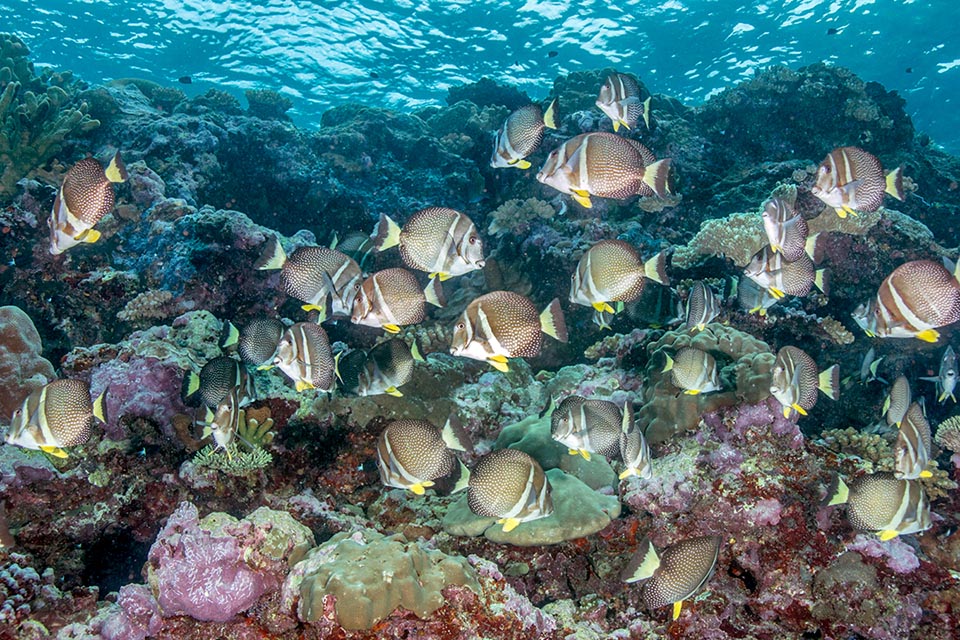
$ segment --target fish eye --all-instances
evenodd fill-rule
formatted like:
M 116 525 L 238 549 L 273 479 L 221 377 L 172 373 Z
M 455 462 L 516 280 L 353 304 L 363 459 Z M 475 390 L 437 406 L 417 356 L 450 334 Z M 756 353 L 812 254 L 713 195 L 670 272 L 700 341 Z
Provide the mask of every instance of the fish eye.
M 469 244 L 474 245 L 476 244 L 478 240 L 477 236 L 470 236 L 468 240 Z
M 461 322 L 458 322 L 456 326 L 457 329 L 465 329 L 465 323 Z

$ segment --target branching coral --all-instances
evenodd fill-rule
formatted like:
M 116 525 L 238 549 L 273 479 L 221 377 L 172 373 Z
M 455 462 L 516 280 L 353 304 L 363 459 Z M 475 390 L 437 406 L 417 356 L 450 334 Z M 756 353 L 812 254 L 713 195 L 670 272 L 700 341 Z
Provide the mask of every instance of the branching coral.
M 124 321 L 149 320 L 154 320 L 168 318 L 178 314 L 172 304 L 174 294 L 165 290 L 151 290 L 140 293 L 126 304 L 123 310 L 117 314 L 117 318 Z
M 235 442 L 231 442 L 227 447 L 226 451 L 219 449 L 213 444 L 208 445 L 195 454 L 193 461 L 198 468 L 206 468 L 232 476 L 243 477 L 270 466 L 273 461 L 272 454 L 259 447 L 254 447 L 251 451 L 241 450 Z
M 525 200 L 515 199 L 509 200 L 490 213 L 490 221 L 488 225 L 488 232 L 493 235 L 500 236 L 507 234 L 522 235 L 529 231 L 531 223 L 538 219 L 546 220 L 552 218 L 556 213 L 554 209 L 548 202 L 534 198 L 529 198 Z
M 854 343 L 854 335 L 844 327 L 842 323 L 831 316 L 827 316 L 822 319 L 820 323 L 821 327 L 828 336 L 837 344 L 844 345 Z
M 35 75 L 32 63 L 27 61 L 28 48 L 17 36 L 0 33 L 0 164 L 3 168 L 0 178 L 0 197 L 10 195 L 18 181 L 31 171 L 49 161 L 60 149 L 65 138 L 87 132 L 99 126 L 101 122 L 88 117 L 86 104 L 75 99 L 76 87 L 67 73 L 56 77 L 46 76 L 42 79 Z
M 894 456 L 889 442 L 882 436 L 878 434 L 861 432 L 854 428 L 850 427 L 844 429 L 824 430 L 820 437 L 829 448 L 847 456 L 859 458 L 865 471 L 872 473 L 879 471 L 892 471 L 894 466 Z

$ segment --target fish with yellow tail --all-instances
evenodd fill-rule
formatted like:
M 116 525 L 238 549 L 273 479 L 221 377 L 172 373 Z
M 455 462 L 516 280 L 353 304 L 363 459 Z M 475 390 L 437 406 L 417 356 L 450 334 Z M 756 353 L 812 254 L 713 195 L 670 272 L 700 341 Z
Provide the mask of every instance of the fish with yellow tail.
M 370 396 L 384 394 L 400 397 L 404 394 L 398 389 L 412 380 L 415 362 L 424 362 L 415 342 L 410 346 L 397 337 L 379 344 L 370 350 L 359 373 L 357 391 L 359 396 Z
M 661 373 L 670 372 L 672 383 L 688 395 L 695 395 L 717 391 L 722 388 L 717 363 L 712 355 L 702 350 L 692 347 L 686 347 L 679 350 L 673 358 L 665 352 L 666 364 Z
M 529 299 L 517 293 L 506 291 L 495 291 L 476 298 L 466 308 L 454 326 L 450 349 L 452 355 L 488 362 L 492 366 L 503 373 L 509 370 L 508 358 L 533 357 L 539 355 L 542 345 L 542 334 L 546 334 L 561 342 L 567 342 L 567 329 L 559 302 L 556 298 L 540 313 Z
M 914 401 L 910 406 L 902 422 L 899 427 L 897 439 L 893 446 L 894 458 L 894 475 L 899 479 L 912 479 L 933 477 L 929 468 L 932 441 L 930 425 L 920 405 Z
M 898 479 L 892 473 L 882 472 L 859 476 L 848 485 L 836 475 L 827 491 L 826 506 L 847 504 L 847 520 L 853 528 L 860 531 L 876 532 L 882 542 L 903 535 L 925 531 L 932 526 L 929 500 L 919 480 Z
M 927 260 L 918 260 L 900 265 L 882 282 L 875 297 L 855 310 L 851 316 L 869 337 L 888 338 L 916 338 L 926 342 L 936 343 L 941 335 L 937 329 L 957 322 L 960 318 L 960 262 L 952 273 L 939 263 Z
M 531 165 L 526 159 L 538 149 L 542 143 L 547 128 L 556 129 L 556 113 L 557 101 L 553 100 L 545 111 L 538 104 L 532 104 L 521 107 L 510 114 L 496 134 L 490 164 L 494 168 L 504 168 L 513 167 L 524 170 L 529 169 Z
M 503 525 L 503 532 L 510 532 L 522 523 L 546 517 L 553 513 L 550 483 L 538 462 L 522 451 L 507 448 L 493 451 L 481 457 L 470 472 L 467 493 L 467 504 L 474 514 L 483 517 L 497 518 L 497 523 Z
M 830 295 L 826 269 L 816 269 L 812 256 L 816 253 L 818 236 L 812 236 L 807 239 L 806 249 L 796 261 L 788 262 L 782 252 L 774 252 L 768 245 L 755 254 L 743 272 L 747 277 L 778 300 L 788 295 L 805 297 L 814 286 L 826 295 Z
M 782 299 L 775 296 L 770 292 L 756 283 L 753 279 L 747 278 L 742 278 L 739 282 L 736 294 L 738 306 L 741 310 L 750 314 L 756 314 L 762 317 L 766 317 L 769 308 L 775 305 L 778 301 Z
M 585 208 L 592 208 L 591 196 L 625 200 L 635 195 L 665 197 L 670 194 L 670 158 L 657 160 L 652 152 L 640 143 L 606 132 L 595 132 L 576 136 L 551 152 L 537 176 L 538 181 L 573 197 L 576 202 Z
M 841 219 L 862 212 L 876 211 L 883 203 L 884 195 L 888 194 L 901 201 L 905 199 L 901 166 L 885 175 L 879 160 L 871 154 L 857 147 L 840 147 L 830 152 L 818 168 L 815 185 L 811 188 L 811 192 L 828 206 L 833 207 Z
M 672 605 L 672 619 L 676 620 L 681 612 L 683 602 L 698 592 L 714 573 L 722 540 L 719 536 L 703 536 L 683 540 L 668 547 L 659 554 L 648 538 L 641 541 L 634 555 L 621 573 L 621 579 L 628 583 L 644 581 L 642 593 L 646 607 L 651 610 Z
M 381 213 L 380 219 L 371 236 L 380 252 L 398 245 L 403 263 L 409 268 L 427 272 L 431 278 L 438 277 L 442 281 L 454 276 L 459 276 L 484 267 L 483 244 L 475 225 L 466 215 L 453 209 L 438 207 L 431 207 L 415 212 L 402 228 L 386 215 Z
M 212 437 L 215 444 L 215 450 L 223 449 L 227 452 L 228 458 L 232 457 L 230 447 L 237 435 L 240 422 L 245 412 L 240 407 L 240 388 L 235 386 L 226 395 L 217 406 L 215 412 L 207 407 L 202 436 L 203 438 Z
M 651 99 L 649 95 L 644 101 L 640 99 L 641 91 L 638 81 L 631 75 L 615 72 L 608 77 L 600 90 L 596 103 L 600 110 L 611 119 L 614 133 L 622 126 L 629 130 L 635 129 L 641 117 L 649 130 L 650 107 Z
M 259 270 L 281 270 L 280 285 L 286 294 L 304 303 L 301 308 L 306 311 L 319 311 L 321 322 L 331 318 L 349 317 L 363 274 L 357 262 L 342 252 L 327 247 L 311 246 L 300 247 L 287 257 L 277 237 L 269 240 L 266 248 L 254 267 Z
M 936 385 L 938 402 L 943 404 L 949 396 L 956 404 L 956 399 L 954 393 L 957 383 L 960 370 L 958 370 L 958 358 L 952 347 L 949 344 L 942 357 L 940 366 L 938 376 L 934 377 L 921 377 L 920 379 L 925 381 L 932 382 Z
M 454 492 L 466 489 L 470 474 L 453 451 L 466 451 L 469 447 L 462 429 L 455 417 L 450 417 L 442 429 L 425 420 L 402 419 L 389 422 L 379 437 L 377 445 L 377 460 L 380 477 L 384 486 L 405 489 L 417 495 L 423 495 L 426 489 L 434 487 L 441 493 Z
M 621 431 L 619 438 L 619 449 L 621 460 L 625 468 L 618 476 L 620 481 L 633 475 L 643 479 L 651 479 L 653 474 L 649 447 L 641 429 L 635 422 L 635 416 L 632 404 L 628 401 L 623 404 Z
M 788 419 L 795 413 L 805 416 L 816 404 L 819 391 L 835 401 L 839 396 L 839 366 L 834 365 L 821 372 L 811 356 L 797 347 L 787 346 L 779 349 L 771 374 L 770 392 L 783 407 L 783 416 Z
M 770 248 L 775 253 L 782 252 L 788 263 L 800 259 L 806 249 L 806 243 L 809 232 L 807 222 L 794 208 L 793 204 L 786 199 L 777 197 L 766 201 L 761 215 Z
M 911 405 L 912 401 L 912 395 L 910 386 L 906 376 L 900 375 L 893 383 L 885 400 L 882 411 L 886 418 L 887 424 L 899 428 Z
M 245 366 L 234 358 L 226 356 L 218 356 L 205 363 L 198 374 L 192 371 L 186 371 L 181 386 L 181 398 L 188 407 L 198 407 L 203 406 L 213 408 L 217 407 L 230 390 L 237 386 L 240 390 L 240 403 L 242 407 L 255 399 L 255 388 Z
M 570 455 L 580 455 L 589 461 L 593 452 L 608 458 L 614 458 L 618 454 L 620 431 L 622 419 L 619 408 L 614 403 L 604 400 L 584 398 L 580 396 L 572 395 L 563 399 L 551 414 L 551 435 L 552 439 L 566 446 Z
M 94 158 L 86 158 L 73 165 L 67 173 L 54 201 L 49 221 L 50 239 L 49 251 L 53 255 L 58 255 L 79 244 L 97 242 L 102 234 L 93 227 L 114 208 L 115 197 L 113 184 L 125 182 L 129 177 L 118 150 L 106 168 Z
M 438 279 L 431 279 L 426 288 L 422 290 L 415 276 L 408 270 L 401 268 L 391 268 L 376 272 L 363 281 L 352 310 L 351 321 L 355 324 L 383 328 L 387 333 L 398 334 L 401 326 L 420 323 L 426 318 L 426 304 L 442 307 L 445 303 Z
M 576 304 L 593 307 L 595 311 L 613 315 L 618 311 L 611 303 L 628 303 L 638 298 L 642 293 L 647 279 L 666 285 L 665 256 L 662 252 L 644 262 L 630 244 L 620 240 L 604 240 L 594 244 L 580 259 L 576 270 L 571 277 L 570 301 Z
M 276 366 L 293 381 L 298 392 L 310 389 L 316 389 L 322 391 L 330 391 L 334 388 L 338 372 L 338 357 L 333 356 L 327 334 L 318 324 L 302 322 L 287 328 L 280 340 L 275 356 L 271 364 L 261 365 L 258 369 L 265 370 Z
M 64 379 L 51 382 L 31 393 L 12 415 L 10 428 L 5 438 L 7 444 L 40 451 L 63 459 L 69 456 L 64 449 L 88 442 L 96 422 L 105 423 L 105 391 L 92 401 L 89 385 L 81 380 Z
M 721 301 L 711 288 L 701 281 L 697 281 L 692 286 L 686 302 L 685 327 L 692 332 L 704 330 L 706 326 L 719 316 L 721 308 Z
M 254 366 L 262 365 L 273 358 L 285 327 L 279 319 L 271 317 L 255 317 L 240 329 L 228 321 L 224 322 L 220 342 L 221 349 L 228 350 L 236 349 L 244 363 Z

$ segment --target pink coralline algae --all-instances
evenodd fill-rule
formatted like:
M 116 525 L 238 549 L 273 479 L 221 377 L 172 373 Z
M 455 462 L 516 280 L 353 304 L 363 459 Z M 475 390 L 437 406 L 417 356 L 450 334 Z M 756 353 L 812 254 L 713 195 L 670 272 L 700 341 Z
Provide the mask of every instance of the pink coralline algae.
M 226 536 L 214 536 L 211 532 L 200 529 L 197 508 L 189 503 L 182 503 L 170 518 L 149 552 L 148 561 L 157 599 L 164 616 L 186 615 L 202 621 L 225 622 L 252 606 L 270 588 L 276 586 L 270 576 L 265 576 L 250 568 L 243 559 L 243 552 L 237 538 Z
M 885 542 L 881 541 L 875 535 L 860 533 L 853 541 L 846 546 L 849 551 L 856 551 L 865 557 L 883 559 L 890 570 L 899 574 L 910 573 L 920 567 L 920 562 L 913 548 L 909 544 L 899 537 Z
M 91 391 L 96 395 L 106 390 L 107 436 L 115 440 L 126 436 L 120 423 L 120 417 L 130 418 L 137 417 L 148 418 L 160 425 L 171 425 L 174 415 L 189 411 L 180 401 L 179 394 L 183 371 L 171 363 L 166 363 L 154 358 L 140 358 L 134 357 L 125 362 L 116 360 L 102 364 L 95 369 L 91 377 Z
M 158 605 L 149 588 L 144 585 L 130 584 L 121 587 L 117 602 L 119 609 L 105 621 L 100 631 L 104 640 L 143 640 L 149 636 L 158 634 L 162 627 L 162 619 L 160 615 Z

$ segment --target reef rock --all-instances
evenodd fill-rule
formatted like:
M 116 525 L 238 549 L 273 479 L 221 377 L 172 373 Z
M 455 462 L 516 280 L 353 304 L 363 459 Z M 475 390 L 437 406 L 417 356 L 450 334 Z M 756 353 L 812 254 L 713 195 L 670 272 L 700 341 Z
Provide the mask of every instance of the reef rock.
M 41 338 L 30 317 L 21 308 L 14 306 L 2 306 L 0 310 L 0 388 L 4 389 L 0 397 L 0 421 L 6 421 L 29 394 L 56 378 L 52 364 L 42 356 Z

